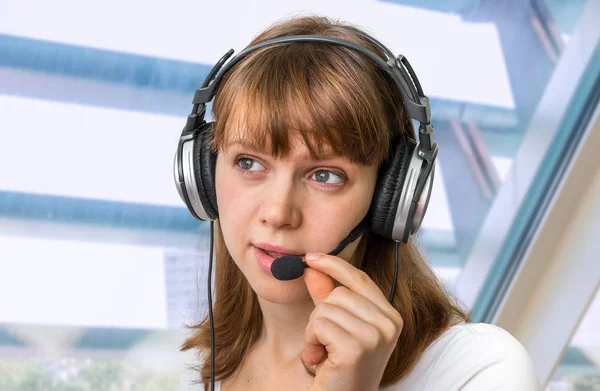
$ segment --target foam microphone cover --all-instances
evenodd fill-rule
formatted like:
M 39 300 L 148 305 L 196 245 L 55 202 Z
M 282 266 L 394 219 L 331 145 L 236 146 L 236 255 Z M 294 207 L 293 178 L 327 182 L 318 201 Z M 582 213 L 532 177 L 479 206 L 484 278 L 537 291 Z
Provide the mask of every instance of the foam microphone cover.
M 276 279 L 284 281 L 297 279 L 303 275 L 304 268 L 309 266 L 302 260 L 300 256 L 289 255 L 287 256 L 283 256 L 275 259 L 271 266 L 271 270 L 272 274 Z
M 303 275 L 303 269 L 309 266 L 303 261 L 301 257 L 294 255 L 287 255 L 275 259 L 271 266 L 271 273 L 276 279 L 285 281 L 297 279 Z M 337 247 L 332 251 L 327 254 L 337 256 L 349 243 L 350 243 L 356 240 L 366 229 L 366 221 L 364 218 Z

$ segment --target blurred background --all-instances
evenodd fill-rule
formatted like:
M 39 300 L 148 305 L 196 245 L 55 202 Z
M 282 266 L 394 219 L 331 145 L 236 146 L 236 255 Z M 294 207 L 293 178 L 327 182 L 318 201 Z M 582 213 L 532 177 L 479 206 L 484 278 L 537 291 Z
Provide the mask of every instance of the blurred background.
M 238 53 L 256 34 L 281 17 L 314 13 L 354 22 L 409 59 L 432 103 L 432 118 L 440 148 L 433 197 L 417 243 L 448 288 L 473 312 L 473 321 L 495 323 L 510 331 L 528 349 L 545 390 L 600 390 L 600 167 L 600 0 L 482 0 L 228 1 L 210 2 L 174 0 L 168 3 L 142 1 L 0 0 L 0 390 L 174 390 L 189 378 L 182 374 L 195 355 L 177 352 L 189 325 L 206 314 L 208 226 L 193 219 L 178 196 L 172 178 L 173 154 L 196 88 L 214 64 L 231 47 Z

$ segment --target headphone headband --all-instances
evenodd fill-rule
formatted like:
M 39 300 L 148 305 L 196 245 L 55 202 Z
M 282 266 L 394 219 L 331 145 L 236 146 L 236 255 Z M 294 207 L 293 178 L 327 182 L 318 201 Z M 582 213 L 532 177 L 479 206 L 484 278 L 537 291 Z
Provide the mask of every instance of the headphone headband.
M 360 53 L 370 58 L 376 65 L 387 73 L 398 86 L 404 99 L 404 105 L 408 115 L 425 125 L 430 123 L 430 115 L 429 100 L 423 93 L 417 77 L 407 59 L 401 55 L 396 58 L 390 56 L 391 52 L 380 43 L 365 35 L 362 35 L 379 47 L 389 56 L 387 62 L 371 51 L 353 42 L 333 37 L 313 35 L 297 35 L 295 36 L 287 36 L 263 41 L 242 51 L 225 64 L 226 60 L 234 53 L 233 49 L 229 50 L 217 63 L 208 75 L 203 84 L 197 89 L 192 102 L 195 105 L 203 105 L 211 101 L 222 78 L 227 71 L 237 63 L 251 53 L 262 48 L 279 44 L 303 42 L 320 42 L 344 46 Z

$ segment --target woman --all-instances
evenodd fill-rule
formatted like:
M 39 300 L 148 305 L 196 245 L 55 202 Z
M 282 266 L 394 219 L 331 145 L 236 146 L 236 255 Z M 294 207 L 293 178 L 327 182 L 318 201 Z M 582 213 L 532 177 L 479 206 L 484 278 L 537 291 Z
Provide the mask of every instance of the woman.
M 395 83 L 369 58 L 346 47 L 318 42 L 304 42 L 269 46 L 252 52 L 225 72 L 215 92 L 209 141 L 216 160 L 214 170 L 216 237 L 214 325 L 215 357 L 211 357 L 211 331 L 208 317 L 195 327 L 197 331 L 182 345 L 182 350 L 196 349 L 203 360 L 198 368 L 207 390 L 211 379 L 211 358 L 215 361 L 214 376 L 216 390 L 478 390 L 539 390 L 531 361 L 522 346 L 504 330 L 490 325 L 468 323 L 468 315 L 445 290 L 410 239 L 396 248 L 396 242 L 369 229 L 335 256 L 326 254 L 373 213 L 374 198 L 381 192 L 380 177 L 393 152 L 416 139 L 413 126 L 403 106 L 403 95 Z M 283 36 L 312 35 L 340 38 L 357 44 L 384 58 L 384 52 L 355 29 L 324 17 L 297 17 L 275 24 L 259 35 L 250 45 Z M 300 255 L 308 266 L 300 278 L 283 281 L 275 279 L 270 268 L 275 258 L 292 254 Z M 395 248 L 398 252 L 398 274 L 394 282 Z M 202 183 L 202 174 L 194 177 Z

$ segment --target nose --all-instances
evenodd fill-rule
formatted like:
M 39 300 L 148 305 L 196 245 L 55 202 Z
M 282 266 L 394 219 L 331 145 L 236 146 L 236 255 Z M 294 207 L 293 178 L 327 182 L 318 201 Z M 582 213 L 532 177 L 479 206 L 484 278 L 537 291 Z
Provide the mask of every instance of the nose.
M 295 228 L 300 225 L 302 218 L 300 194 L 295 187 L 293 180 L 281 180 L 277 181 L 273 181 L 265 193 L 259 212 L 259 218 L 263 224 L 277 229 L 284 228 Z

